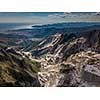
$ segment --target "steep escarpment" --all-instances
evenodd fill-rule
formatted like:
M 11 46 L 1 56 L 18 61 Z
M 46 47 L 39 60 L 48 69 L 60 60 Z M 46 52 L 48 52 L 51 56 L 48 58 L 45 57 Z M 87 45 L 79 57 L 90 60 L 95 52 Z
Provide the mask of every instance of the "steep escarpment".
M 51 37 L 49 37 L 49 40 L 47 39 L 40 44 L 39 45 L 37 48 L 37 56 L 39 53 L 39 60 L 41 57 L 41 70 L 38 74 L 38 77 L 40 82 L 42 86 L 81 86 L 100 86 L 100 82 L 97 80 L 100 80 L 100 56 L 99 51 L 100 43 L 100 39 L 99 34 L 100 36 L 100 31 L 98 30 L 93 30 L 80 34 L 82 35 L 77 36 L 72 34 L 68 35 L 65 36 L 60 34 L 56 34 Z M 67 38 L 67 37 L 71 37 L 72 38 Z
M 33 55 L 34 54 L 37 56 L 39 56 L 47 54 L 47 53 L 57 55 L 58 53 L 61 57 L 62 54 L 63 58 L 64 59 L 65 59 L 72 54 L 82 51 L 84 51 L 89 50 L 89 49 L 93 51 L 100 52 L 100 30 L 94 30 L 90 31 L 83 33 L 79 35 L 71 34 L 67 35 L 69 34 L 58 34 L 58 33 L 49 37 L 40 43 L 37 48 L 33 51 Z
M 80 36 L 85 38 L 86 40 L 85 44 L 88 48 L 92 48 L 91 49 L 96 51 L 99 52 L 100 52 L 100 30 L 94 30 L 84 33 L 83 32 Z
M 40 68 L 40 64 L 36 62 L 31 60 L 27 55 L 20 52 L 15 51 L 14 49 L 8 48 L 0 48 L 0 86 L 41 86 L 38 80 L 37 76 L 37 72 L 38 72 Z
M 77 37 L 76 36 L 75 34 L 66 35 L 68 34 L 61 34 L 57 33 L 57 34 L 49 36 L 48 38 L 43 40 L 37 47 L 34 51 L 33 49 L 33 53 L 32 51 L 33 55 L 35 54 L 37 56 L 41 56 L 48 53 L 52 54 L 56 54 L 59 50 L 61 47 L 62 49 L 67 42 L 68 44 L 68 41 L 73 39 Z

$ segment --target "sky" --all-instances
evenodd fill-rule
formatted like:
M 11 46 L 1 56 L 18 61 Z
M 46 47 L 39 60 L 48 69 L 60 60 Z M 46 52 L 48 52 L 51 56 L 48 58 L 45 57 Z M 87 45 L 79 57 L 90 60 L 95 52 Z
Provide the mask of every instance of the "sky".
M 86 12 L 81 13 L 79 12 L 0 12 L 0 23 L 26 23 L 41 24 L 50 24 L 55 23 L 70 22 L 100 22 L 100 13 L 98 12 L 90 12 L 92 13 Z

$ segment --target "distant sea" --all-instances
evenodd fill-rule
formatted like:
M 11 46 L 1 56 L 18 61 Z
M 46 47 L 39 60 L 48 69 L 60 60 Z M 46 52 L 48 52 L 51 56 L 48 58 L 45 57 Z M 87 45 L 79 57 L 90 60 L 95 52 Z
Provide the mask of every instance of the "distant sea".
M 100 25 L 100 23 L 96 22 L 95 23 L 93 22 L 69 22 L 71 23 L 67 22 L 69 23 L 61 23 L 51 24 L 41 25 L 43 24 L 38 25 L 30 23 L 0 23 L 0 31 L 14 30 L 21 29 L 31 29 L 38 28 L 36 29 L 41 28 L 67 28 L 65 27 L 69 28 L 73 27 L 71 28 L 76 27 L 84 27 L 96 25 Z
M 0 23 L 0 31 L 4 31 L 18 29 L 31 29 L 34 24 L 26 23 Z

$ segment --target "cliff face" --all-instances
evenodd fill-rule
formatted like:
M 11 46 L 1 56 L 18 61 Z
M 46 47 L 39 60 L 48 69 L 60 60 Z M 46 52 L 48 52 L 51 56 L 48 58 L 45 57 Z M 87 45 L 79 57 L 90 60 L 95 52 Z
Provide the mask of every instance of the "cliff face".
M 39 56 L 41 56 L 47 54 L 47 53 L 54 54 L 55 54 L 59 51 L 60 53 L 59 49 L 63 48 L 67 45 L 69 41 L 75 39 L 76 37 L 76 35 L 72 34 L 68 35 L 66 34 L 62 34 L 56 33 L 58 34 L 52 35 L 46 39 L 41 42 L 33 52 L 37 54 L 34 55 Z
M 98 52 L 100 52 L 100 30 L 94 30 L 92 31 L 91 31 L 81 34 L 81 37 L 87 38 L 86 39 L 85 45 L 89 48 L 93 48 L 91 49 L 94 50 Z
M 36 50 L 36 55 L 39 56 L 49 53 L 52 54 L 57 54 L 59 51 L 59 54 L 63 54 L 64 57 L 62 57 L 66 59 L 67 56 L 70 56 L 70 54 L 78 52 L 81 50 L 81 51 L 84 50 L 82 51 L 86 50 L 85 51 L 89 49 L 93 50 L 94 51 L 100 52 L 100 31 L 98 30 L 91 30 L 93 31 L 89 31 L 85 33 L 83 33 L 79 36 L 77 36 L 74 34 L 66 35 L 68 34 L 56 34 L 49 37 L 39 44 Z
M 18 52 L 10 48 L 5 48 L 7 49 L 0 48 L 0 86 L 40 86 L 40 84 L 37 77 L 37 72 L 39 71 L 40 65 L 40 64 L 34 61 L 32 61 L 29 57 L 24 54 L 23 54 L 20 52 Z
M 99 69 L 100 63 L 100 56 L 99 52 L 100 42 L 100 31 L 98 30 L 94 30 L 84 33 L 83 33 L 79 36 L 76 37 L 76 36 L 72 34 L 68 35 L 64 35 L 58 34 L 54 35 L 48 39 L 45 40 L 41 43 L 40 44 L 37 49 L 37 55 L 41 56 L 41 70 L 38 74 L 38 77 L 40 82 L 42 86 L 100 86 L 100 83 L 97 81 L 98 77 L 100 77 L 99 72 L 100 74 L 100 67 Z M 95 78 L 96 76 L 97 78 Z M 87 77 L 88 76 L 90 77 Z M 96 81 L 93 81 L 94 80 Z

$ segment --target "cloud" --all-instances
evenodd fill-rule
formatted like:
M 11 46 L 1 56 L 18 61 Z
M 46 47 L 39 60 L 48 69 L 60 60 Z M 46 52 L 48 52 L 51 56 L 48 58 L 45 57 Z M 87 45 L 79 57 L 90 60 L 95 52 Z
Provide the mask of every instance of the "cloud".
M 50 18 L 63 18 L 69 15 L 71 15 L 71 12 L 63 12 L 65 13 L 60 14 L 62 13 L 50 14 L 47 16 Z
M 96 12 L 95 15 L 99 15 L 100 17 L 100 12 Z
M 48 13 L 44 15 L 41 14 L 43 13 L 34 14 L 36 13 L 32 14 L 34 13 L 24 13 L 22 16 L 22 13 L 18 13 L 18 15 L 16 15 L 16 13 L 12 15 L 11 13 L 8 13 L 9 16 L 7 16 L 7 13 L 3 14 L 4 13 L 0 13 L 2 17 L 0 17 L 0 22 L 4 23 L 3 22 L 7 23 L 12 22 L 17 22 L 24 23 L 22 22 L 28 23 L 43 24 L 50 24 L 54 23 L 69 22 L 100 22 L 100 12 L 91 12 L 93 13 L 86 12 L 88 13 L 82 12 L 84 13 L 76 12 L 77 13 L 73 12 L 64 12 L 62 13 Z M 6 15 L 6 17 L 3 16 Z
M 84 13 L 86 12 L 80 13 L 82 12 L 75 12 L 77 13 L 73 12 L 65 12 L 61 14 L 54 14 L 47 16 L 50 18 L 57 20 L 61 22 L 61 21 L 64 22 L 100 22 L 100 12 L 94 12 L 90 13 L 88 12 Z

